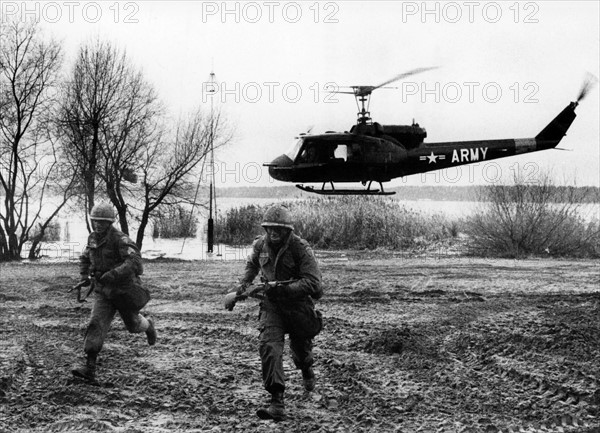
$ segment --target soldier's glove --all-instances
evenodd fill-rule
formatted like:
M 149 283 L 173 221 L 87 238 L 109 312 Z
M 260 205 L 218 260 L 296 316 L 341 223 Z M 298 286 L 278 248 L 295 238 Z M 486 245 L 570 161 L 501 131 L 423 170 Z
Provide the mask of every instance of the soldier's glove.
M 110 271 L 109 271 L 105 273 L 99 278 L 99 282 L 104 285 L 108 285 L 113 283 L 115 282 L 115 278 L 113 273 Z
M 243 283 L 239 285 L 236 290 L 236 295 L 240 296 L 245 294 L 247 287 L 249 287 L 250 284 L 246 283 Z
M 231 292 L 226 295 L 224 301 L 224 306 L 228 311 L 232 311 L 236 303 L 236 300 L 237 296 L 235 292 Z

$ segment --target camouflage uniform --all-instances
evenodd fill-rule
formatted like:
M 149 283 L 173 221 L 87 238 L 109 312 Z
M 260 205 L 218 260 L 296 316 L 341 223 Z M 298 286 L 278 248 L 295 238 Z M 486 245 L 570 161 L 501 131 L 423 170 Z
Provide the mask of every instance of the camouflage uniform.
M 93 278 L 94 283 L 95 299 L 89 324 L 85 335 L 84 348 L 87 358 L 85 365 L 72 369 L 73 375 L 92 383 L 96 383 L 96 358 L 102 347 L 114 315 L 118 311 L 128 331 L 132 333 L 141 333 L 145 331 L 149 345 L 155 344 L 157 335 L 152 318 L 146 318 L 140 315 L 139 311 L 149 301 L 149 294 L 142 286 L 139 276 L 143 271 L 140 252 L 135 243 L 127 236 L 112 226 L 115 220 L 114 210 L 110 204 L 99 203 L 91 210 L 90 217 L 94 230 L 88 238 L 87 246 L 80 257 L 80 272 L 83 283 L 90 284 L 89 276 Z
M 101 350 L 114 315 L 118 311 L 126 327 L 130 333 L 139 333 L 146 332 L 150 325 L 149 321 L 139 313 L 139 309 L 131 309 L 118 304 L 110 294 L 117 288 L 126 289 L 141 288 L 141 281 L 139 277 L 143 272 L 143 267 L 140 252 L 136 245 L 128 236 L 111 226 L 105 236 L 101 239 L 97 239 L 97 234 L 93 232 L 89 236 L 87 245 L 80 257 L 80 273 L 83 279 L 89 275 L 96 276 L 95 295 L 95 300 L 85 338 L 84 349 L 86 353 L 97 354 Z
M 283 296 L 263 300 L 260 307 L 259 323 L 260 337 L 259 350 L 262 363 L 262 374 L 264 387 L 269 393 L 283 392 L 285 387 L 283 364 L 284 334 L 289 334 L 292 357 L 296 367 L 304 371 L 310 368 L 314 361 L 312 351 L 313 344 L 312 337 L 306 337 L 303 327 L 304 317 L 310 318 L 315 315 L 313 299 L 319 299 L 322 295 L 321 274 L 312 250 L 306 241 L 291 232 L 287 239 L 276 253 L 266 241 L 266 235 L 257 238 L 254 243 L 252 252 L 248 258 L 242 283 L 249 286 L 260 271 L 262 278 L 268 281 L 282 281 L 291 279 L 298 280 L 289 284 Z

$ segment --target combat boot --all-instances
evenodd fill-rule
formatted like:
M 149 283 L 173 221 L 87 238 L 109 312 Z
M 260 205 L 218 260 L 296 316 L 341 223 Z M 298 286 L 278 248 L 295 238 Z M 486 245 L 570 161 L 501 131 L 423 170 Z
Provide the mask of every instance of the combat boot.
M 311 366 L 307 368 L 302 370 L 303 385 L 305 389 L 305 390 L 309 392 L 314 390 L 316 382 L 316 378 L 313 370 Z
M 88 382 L 93 383 L 97 383 L 96 378 L 96 360 L 97 354 L 88 354 L 87 356 L 86 365 L 76 368 L 72 370 L 72 374 L 76 377 L 83 379 Z
M 262 408 L 257 411 L 257 416 L 262 419 L 271 419 L 275 421 L 280 421 L 285 419 L 285 408 L 284 403 L 283 392 L 273 392 L 271 396 L 271 400 L 270 405 L 266 408 Z
M 157 333 L 154 324 L 154 320 L 152 317 L 148 317 L 147 319 L 149 323 L 149 327 L 146 331 L 147 340 L 149 345 L 151 346 L 155 344 L 156 342 L 157 337 Z

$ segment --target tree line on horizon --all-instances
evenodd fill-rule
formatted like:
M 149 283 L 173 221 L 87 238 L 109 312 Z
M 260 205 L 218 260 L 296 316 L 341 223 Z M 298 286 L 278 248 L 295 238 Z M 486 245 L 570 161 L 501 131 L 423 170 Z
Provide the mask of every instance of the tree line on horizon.
M 412 201 L 421 200 L 444 201 L 479 201 L 481 188 L 486 188 L 486 185 L 453 186 L 429 185 L 421 186 L 408 186 L 390 187 L 385 190 L 397 192 L 392 198 L 400 200 L 407 200 Z M 272 186 L 225 187 L 217 188 L 217 196 L 232 198 L 267 198 L 284 199 L 313 197 L 317 195 L 302 192 L 292 185 Z M 550 188 L 556 191 L 555 197 L 565 196 L 564 192 L 571 190 L 578 191 L 577 195 L 582 203 L 600 203 L 600 188 L 592 186 L 565 186 L 551 185 Z M 535 193 L 536 189 L 541 189 L 540 185 L 533 183 L 527 186 Z M 508 188 L 515 187 L 508 184 Z

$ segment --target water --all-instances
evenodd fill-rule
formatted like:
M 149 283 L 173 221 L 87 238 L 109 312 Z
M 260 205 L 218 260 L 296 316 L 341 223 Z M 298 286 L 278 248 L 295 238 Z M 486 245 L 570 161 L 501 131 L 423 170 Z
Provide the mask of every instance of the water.
M 245 260 L 250 252 L 250 246 L 234 247 L 221 244 L 214 245 L 212 254 L 208 252 L 208 245 L 205 225 L 208 218 L 208 211 L 202 210 L 198 216 L 199 223 L 196 238 L 185 238 L 164 239 L 151 237 L 152 227 L 148 227 L 145 233 L 141 253 L 144 258 L 154 259 L 159 258 L 191 260 Z M 61 228 L 60 240 L 55 242 L 44 242 L 41 246 L 41 255 L 45 261 L 77 261 L 86 244 L 88 236 L 87 228 L 82 215 L 65 214 L 59 214 L 58 221 Z M 253 204 L 263 206 L 278 201 L 271 198 L 220 198 L 218 204 L 217 211 L 219 216 L 231 208 Z M 23 255 L 27 256 L 30 244 L 28 242 L 23 249 Z M 132 230 L 132 238 L 136 232 Z
M 186 238 L 164 239 L 145 236 L 142 246 L 142 256 L 149 259 L 164 258 L 190 260 L 244 260 L 250 252 L 250 246 L 237 248 L 220 244 L 214 245 L 212 254 L 208 252 L 208 244 L 205 234 L 194 238 Z M 84 222 L 75 222 L 71 219 L 59 220 L 62 228 L 61 241 L 42 243 L 41 256 L 48 261 L 67 261 L 78 260 L 87 242 L 88 233 Z M 23 250 L 25 257 L 28 253 L 29 244 L 27 244 Z M 204 227 L 200 227 L 198 232 L 205 233 Z

